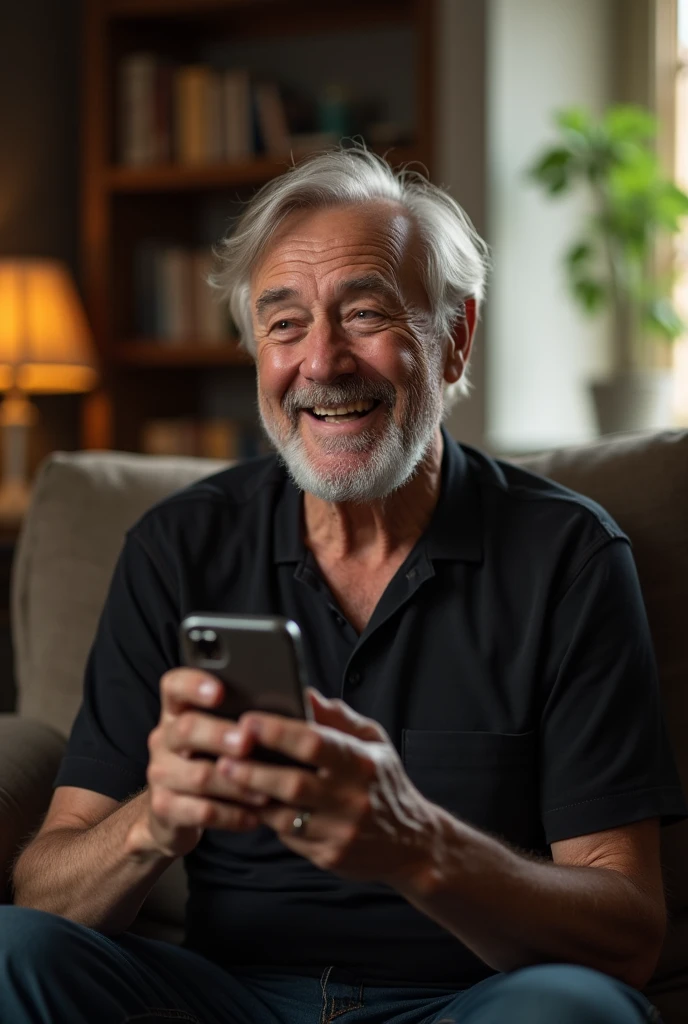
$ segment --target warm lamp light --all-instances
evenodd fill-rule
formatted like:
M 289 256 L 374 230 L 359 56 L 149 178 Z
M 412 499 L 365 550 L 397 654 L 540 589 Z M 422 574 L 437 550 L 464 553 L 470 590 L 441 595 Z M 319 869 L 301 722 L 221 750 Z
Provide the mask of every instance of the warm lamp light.
M 37 409 L 26 396 L 30 394 L 80 393 L 90 390 L 98 383 L 92 339 L 83 309 L 67 268 L 55 260 L 17 259 L 0 259 L 0 391 L 7 393 L 0 406 L 0 426 L 2 433 L 3 462 L 0 489 L 0 524 L 17 524 L 26 508 L 29 497 L 27 478 L 27 445 L 28 429 L 37 419 Z

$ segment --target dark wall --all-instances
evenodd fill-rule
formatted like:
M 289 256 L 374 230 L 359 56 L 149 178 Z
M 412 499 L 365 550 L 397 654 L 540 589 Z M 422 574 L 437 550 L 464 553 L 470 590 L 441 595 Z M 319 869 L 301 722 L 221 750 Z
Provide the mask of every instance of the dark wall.
M 78 279 L 78 141 L 80 46 L 80 0 L 0 0 L 0 258 L 15 255 L 54 257 L 65 261 Z M 40 421 L 31 438 L 32 464 L 52 448 L 74 448 L 78 442 L 78 400 L 72 396 L 51 396 L 38 400 Z M 0 552 L 0 712 L 13 707 L 13 691 L 8 613 L 10 547 L 4 546 Z
M 80 47 L 80 0 L 0 0 L 0 257 L 16 255 L 53 257 L 66 261 L 78 283 L 78 231 Z M 39 424 L 31 436 L 31 463 L 34 467 L 48 451 L 58 448 L 70 449 L 78 446 L 79 401 L 75 396 L 47 396 L 36 400 L 40 414 Z
M 0 255 L 44 255 L 63 259 L 77 272 L 78 234 L 77 203 L 78 175 L 78 111 L 80 56 L 79 36 L 80 0 L 0 0 Z

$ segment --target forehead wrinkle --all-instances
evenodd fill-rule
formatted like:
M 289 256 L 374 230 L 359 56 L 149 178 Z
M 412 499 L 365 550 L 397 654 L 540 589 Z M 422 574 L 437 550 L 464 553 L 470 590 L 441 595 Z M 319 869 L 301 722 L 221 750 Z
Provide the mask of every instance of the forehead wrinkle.
M 350 239 L 340 238 L 331 238 L 325 239 L 319 244 L 317 239 L 309 237 L 290 236 L 274 247 L 273 252 L 282 249 L 293 250 L 301 255 L 304 260 L 316 258 L 325 253 L 331 253 L 333 249 L 343 254 L 363 251 L 373 253 L 387 253 L 391 250 L 398 260 L 403 256 L 404 242 L 402 238 L 394 237 L 397 233 L 371 231 L 365 234 L 365 238 Z
M 384 227 L 366 225 L 365 233 L 359 224 L 357 230 L 358 237 L 352 240 L 345 237 L 325 237 L 321 241 L 317 234 L 301 234 L 298 230 L 290 232 L 286 224 L 282 236 L 275 239 L 271 252 L 266 253 L 267 262 L 281 251 L 292 249 L 294 261 L 310 263 L 322 257 L 322 253 L 331 254 L 330 259 L 343 258 L 349 253 L 382 257 L 389 259 L 390 249 L 394 262 L 400 263 L 403 258 L 405 248 L 413 237 L 414 229 L 414 222 L 404 210 L 388 220 Z
M 312 254 L 289 253 L 267 262 L 261 268 L 267 282 L 274 277 L 280 277 L 285 271 L 295 273 L 297 277 L 303 274 L 309 275 L 315 266 L 325 277 L 341 269 L 350 268 L 353 276 L 357 277 L 368 272 L 359 268 L 361 264 L 371 268 L 370 273 L 376 273 L 382 281 L 386 281 L 398 292 L 401 261 L 390 256 L 389 251 L 372 251 L 361 252 L 360 246 L 351 245 L 352 253 L 327 251 L 327 255 L 316 260 L 312 258 Z M 278 291 L 280 286 L 276 286 L 274 292 Z
M 390 253 L 387 248 L 368 245 L 364 248 L 359 243 L 336 247 L 329 246 L 320 251 L 316 251 L 305 249 L 291 249 L 287 252 L 274 254 L 272 259 L 268 259 L 264 267 L 268 275 L 281 265 L 286 264 L 294 266 L 302 266 L 308 270 L 314 265 L 321 267 L 334 263 L 361 262 L 378 263 L 392 271 L 399 267 L 401 262 L 400 253 Z
M 405 211 L 401 211 L 381 225 L 356 223 L 355 238 L 346 237 L 346 225 L 335 230 L 336 237 L 323 237 L 323 233 L 316 231 L 314 235 L 299 230 L 300 225 L 293 231 L 285 230 L 281 238 L 277 238 L 257 268 L 253 283 L 276 281 L 285 281 L 284 285 L 278 284 L 272 289 L 275 293 L 282 288 L 291 289 L 291 294 L 283 293 L 284 302 L 291 298 L 299 299 L 302 292 L 300 279 L 305 273 L 307 281 L 313 271 L 320 271 L 325 278 L 340 269 L 344 270 L 349 262 L 352 277 L 360 276 L 360 270 L 365 274 L 369 266 L 383 280 L 387 279 L 397 298 L 401 298 L 401 281 L 404 259 L 414 238 L 414 222 Z M 298 282 L 294 287 L 288 279 L 293 275 Z M 368 264 L 364 271 L 360 264 Z

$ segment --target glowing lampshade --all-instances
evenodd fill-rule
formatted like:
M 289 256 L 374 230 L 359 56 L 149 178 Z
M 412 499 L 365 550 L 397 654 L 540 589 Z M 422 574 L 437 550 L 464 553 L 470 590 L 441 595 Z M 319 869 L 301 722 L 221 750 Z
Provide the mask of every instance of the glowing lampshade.
M 15 388 L 24 393 L 60 393 L 89 391 L 98 382 L 91 334 L 78 296 L 67 269 L 57 261 L 26 259 L 0 259 L 0 390 L 7 391 Z
M 7 392 L 0 406 L 0 435 L 2 442 L 2 478 L 0 482 L 0 527 L 18 524 L 28 504 L 29 490 L 27 479 L 27 441 L 29 428 L 37 420 L 37 411 L 27 394 L 83 392 L 92 389 L 98 382 L 91 334 L 76 290 L 66 268 L 55 260 L 17 259 L 0 259 L 0 391 Z

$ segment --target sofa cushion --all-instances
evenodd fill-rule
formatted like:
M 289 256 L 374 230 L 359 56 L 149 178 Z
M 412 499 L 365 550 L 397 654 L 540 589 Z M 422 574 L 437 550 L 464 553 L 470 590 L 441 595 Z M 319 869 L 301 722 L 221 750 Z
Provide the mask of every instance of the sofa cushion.
M 67 736 L 80 702 L 84 666 L 126 530 L 155 502 L 178 489 L 222 468 L 224 463 L 193 458 L 155 457 L 109 452 L 57 453 L 47 457 L 36 478 L 31 504 L 19 541 L 12 580 L 12 624 L 19 713 L 49 724 Z
M 616 436 L 591 445 L 565 449 L 514 461 L 596 500 L 610 512 L 631 539 L 655 647 L 667 723 L 684 791 L 688 792 L 688 556 L 688 431 L 670 431 L 662 433 Z M 688 859 L 688 821 L 662 830 L 664 873 L 672 922 L 656 978 L 665 978 L 680 970 L 688 971 Z

